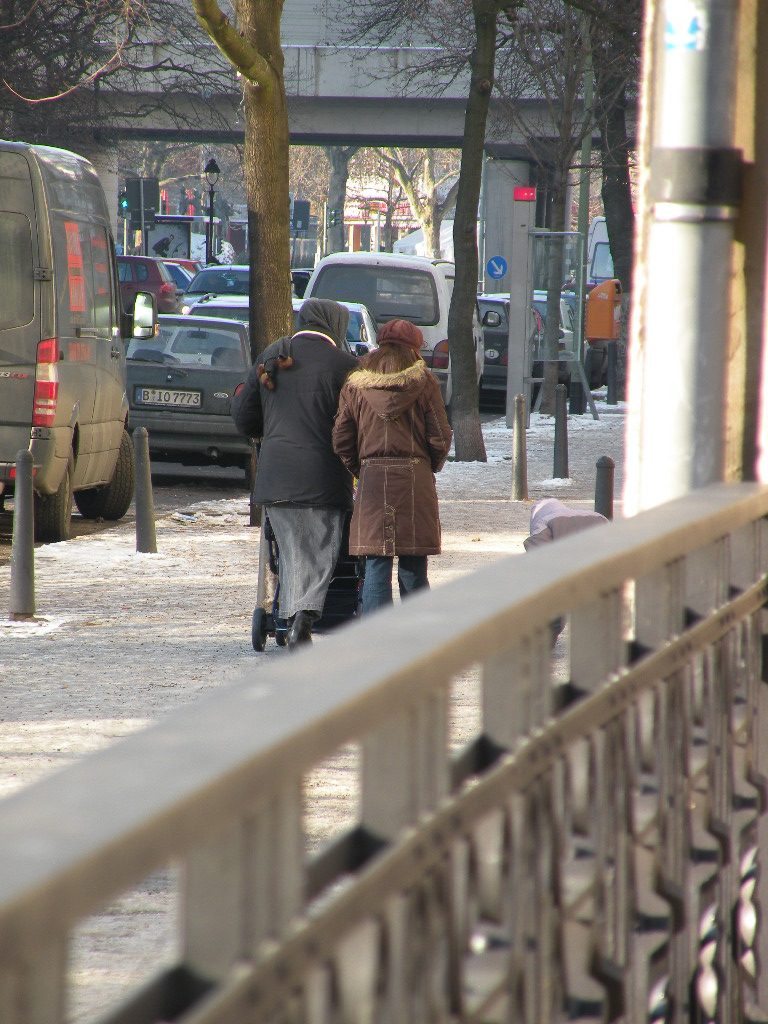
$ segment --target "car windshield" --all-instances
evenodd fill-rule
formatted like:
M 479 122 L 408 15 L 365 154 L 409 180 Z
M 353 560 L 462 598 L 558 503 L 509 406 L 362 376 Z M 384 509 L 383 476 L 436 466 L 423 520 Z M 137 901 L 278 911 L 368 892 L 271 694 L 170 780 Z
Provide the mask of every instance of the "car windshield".
M 157 363 L 165 365 L 178 365 L 197 368 L 206 367 L 245 370 L 246 364 L 239 333 L 233 330 L 204 328 L 193 325 L 169 325 L 161 323 L 159 334 L 153 339 L 134 339 L 128 345 L 127 360 Z
M 200 272 L 195 276 L 187 289 L 187 294 L 203 294 L 207 293 L 241 295 L 249 295 L 249 270 L 237 270 L 230 268 L 209 268 Z
M 358 265 L 347 263 L 331 263 L 320 271 L 311 296 L 365 304 L 379 324 L 397 318 L 406 319 L 417 325 L 430 326 L 437 324 L 439 318 L 437 293 L 434 281 L 430 273 L 405 267 L 394 267 L 371 265 Z

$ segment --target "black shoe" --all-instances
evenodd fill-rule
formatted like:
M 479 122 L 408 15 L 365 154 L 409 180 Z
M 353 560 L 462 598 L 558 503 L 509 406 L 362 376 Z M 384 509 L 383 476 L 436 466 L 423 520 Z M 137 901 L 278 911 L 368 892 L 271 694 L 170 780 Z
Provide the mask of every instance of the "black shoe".
M 294 618 L 288 634 L 288 647 L 291 648 L 304 644 L 311 644 L 312 640 L 312 625 L 313 619 L 309 612 L 305 611 L 298 611 Z

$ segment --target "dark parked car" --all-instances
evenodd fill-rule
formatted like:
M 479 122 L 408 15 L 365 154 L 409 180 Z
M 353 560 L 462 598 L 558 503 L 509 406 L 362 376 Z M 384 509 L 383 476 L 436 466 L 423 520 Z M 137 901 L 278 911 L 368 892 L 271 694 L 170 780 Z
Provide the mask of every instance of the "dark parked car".
M 187 313 L 191 305 L 205 295 L 218 296 L 249 296 L 249 275 L 250 271 L 248 265 L 225 265 L 227 266 L 208 267 L 196 274 L 185 292 L 182 312 Z
M 237 431 L 231 416 L 231 402 L 237 389 L 245 380 L 251 365 L 247 324 L 234 320 L 181 316 L 161 316 L 159 334 L 152 339 L 132 341 L 127 348 L 127 375 L 130 407 L 129 431 L 144 426 L 148 431 L 152 458 L 189 465 L 241 466 L 245 472 L 247 484 L 251 485 L 254 465 L 252 444 Z
M 487 392 L 505 392 L 507 384 L 509 313 L 509 296 L 504 293 L 494 294 L 482 294 L 478 296 L 481 323 L 483 328 L 485 348 L 485 359 L 481 388 Z M 540 350 L 546 319 L 546 292 L 534 291 L 531 309 L 532 318 L 531 349 L 532 364 L 530 373 L 534 377 L 542 377 L 543 369 Z M 561 302 L 560 348 L 572 345 L 573 333 L 570 327 L 572 312 L 564 297 Z M 559 378 L 561 382 L 567 384 L 570 377 L 567 363 L 560 365 Z M 535 392 L 539 385 L 534 385 Z
M 179 312 L 180 291 L 165 263 L 159 258 L 141 256 L 119 255 L 117 259 L 119 283 L 123 305 L 126 311 L 132 310 L 136 292 L 148 292 L 156 296 L 158 312 L 167 314 Z

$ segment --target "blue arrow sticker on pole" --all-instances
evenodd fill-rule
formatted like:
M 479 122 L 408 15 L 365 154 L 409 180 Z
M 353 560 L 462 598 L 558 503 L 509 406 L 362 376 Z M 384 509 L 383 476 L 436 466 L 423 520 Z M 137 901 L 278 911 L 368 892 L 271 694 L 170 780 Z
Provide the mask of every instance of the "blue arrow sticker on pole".
M 664 40 L 666 50 L 703 51 L 707 44 L 707 15 L 702 5 L 691 0 L 669 0 L 666 15 L 665 33 Z
M 488 276 L 494 279 L 500 279 L 507 273 L 508 265 L 504 257 L 500 256 L 494 256 L 488 260 L 486 267 Z

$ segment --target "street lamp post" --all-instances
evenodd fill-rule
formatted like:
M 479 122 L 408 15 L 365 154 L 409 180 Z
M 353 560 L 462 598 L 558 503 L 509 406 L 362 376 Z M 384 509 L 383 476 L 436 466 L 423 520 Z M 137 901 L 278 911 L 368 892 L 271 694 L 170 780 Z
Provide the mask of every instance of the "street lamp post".
M 206 164 L 204 170 L 205 177 L 208 184 L 209 200 L 209 218 L 208 229 L 206 237 L 206 263 L 210 264 L 213 258 L 214 236 L 214 187 L 218 180 L 220 173 L 220 169 L 215 159 L 211 157 Z

